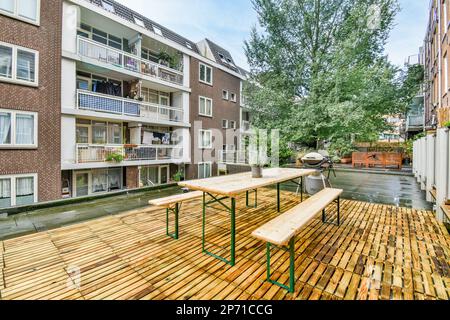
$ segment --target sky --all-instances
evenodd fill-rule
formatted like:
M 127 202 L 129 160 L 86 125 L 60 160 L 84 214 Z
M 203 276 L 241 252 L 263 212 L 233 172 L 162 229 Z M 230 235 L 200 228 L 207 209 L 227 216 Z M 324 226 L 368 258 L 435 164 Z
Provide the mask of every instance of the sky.
M 248 39 L 251 27 L 257 24 L 257 17 L 250 0 L 120 0 L 116 0 L 121 3 L 179 34 L 195 42 L 208 38 L 231 52 L 236 63 L 241 67 L 248 68 L 248 64 L 244 52 L 244 40 Z M 399 0 L 402 9 L 396 19 L 395 26 L 386 47 L 386 53 L 391 61 L 402 66 L 408 56 L 418 53 L 418 48 L 423 44 L 428 16 L 429 0 Z

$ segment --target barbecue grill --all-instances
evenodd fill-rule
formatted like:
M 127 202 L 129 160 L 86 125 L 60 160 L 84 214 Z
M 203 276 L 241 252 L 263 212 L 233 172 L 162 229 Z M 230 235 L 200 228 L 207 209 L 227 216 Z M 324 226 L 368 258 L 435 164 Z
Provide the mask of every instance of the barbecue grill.
M 313 152 L 305 155 L 301 160 L 304 166 L 304 167 L 317 170 L 317 174 L 307 177 L 306 188 L 308 194 L 312 195 L 318 192 L 327 187 L 331 187 L 331 184 L 329 180 L 331 172 L 336 176 L 333 165 L 333 162 L 329 156 L 325 154 L 317 153 Z M 325 171 L 328 171 L 327 176 L 323 175 Z

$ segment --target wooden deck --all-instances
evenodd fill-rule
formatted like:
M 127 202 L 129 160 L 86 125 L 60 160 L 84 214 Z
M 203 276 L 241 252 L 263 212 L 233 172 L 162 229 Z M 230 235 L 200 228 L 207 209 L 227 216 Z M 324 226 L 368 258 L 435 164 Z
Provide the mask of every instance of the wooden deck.
M 257 209 L 245 209 L 245 195 L 239 198 L 237 208 L 236 267 L 231 267 L 201 252 L 201 203 L 199 199 L 183 204 L 180 220 L 180 240 L 176 241 L 165 235 L 165 210 L 151 208 L 87 222 L 59 229 L 0 242 L 0 294 L 2 299 L 363 299 L 450 299 L 450 238 L 444 226 L 436 221 L 430 212 L 346 200 L 341 203 L 342 227 L 322 223 L 319 216 L 301 230 L 296 242 L 296 293 L 290 294 L 278 287 L 265 282 L 265 243 L 250 237 L 251 231 L 276 216 L 276 190 L 260 190 Z M 229 240 L 229 217 L 218 210 L 208 215 L 207 239 L 210 244 L 226 246 Z M 274 249 L 272 255 L 273 279 L 287 282 L 289 265 L 288 254 Z M 294 194 L 282 192 L 282 208 L 284 212 L 300 202 Z

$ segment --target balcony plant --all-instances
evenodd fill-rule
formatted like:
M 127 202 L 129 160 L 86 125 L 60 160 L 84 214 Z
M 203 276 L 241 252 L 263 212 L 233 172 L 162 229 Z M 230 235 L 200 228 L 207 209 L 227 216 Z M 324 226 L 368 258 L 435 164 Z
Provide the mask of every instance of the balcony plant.
M 443 123 L 443 127 L 449 128 L 450 130 L 450 121 L 445 122 Z
M 182 172 L 180 171 L 179 171 L 175 173 L 173 177 L 173 179 L 175 182 L 179 182 L 183 180 L 184 180 L 184 176 Z
M 109 154 L 105 157 L 105 161 L 107 162 L 111 162 L 120 163 L 124 161 L 124 157 L 123 155 L 119 153 L 114 152 Z
M 173 58 L 169 53 L 162 51 L 158 54 L 159 64 L 160 62 L 160 64 L 168 67 L 172 65 L 173 63 Z

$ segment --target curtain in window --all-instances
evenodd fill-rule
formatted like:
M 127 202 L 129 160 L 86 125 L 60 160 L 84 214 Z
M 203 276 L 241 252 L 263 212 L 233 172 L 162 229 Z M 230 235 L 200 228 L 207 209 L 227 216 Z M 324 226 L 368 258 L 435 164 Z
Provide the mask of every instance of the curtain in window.
M 0 208 L 6 208 L 11 206 L 11 180 L 9 179 L 0 179 Z
M 107 143 L 107 139 L 106 138 L 107 134 L 106 125 L 96 124 L 92 127 L 93 140 L 93 144 L 105 144 Z
M 20 16 L 30 19 L 34 21 L 37 21 L 37 1 L 39 0 L 18 0 L 18 12 Z
M 27 115 L 17 114 L 16 117 L 16 144 L 25 145 L 33 145 L 34 143 L 34 116 L 32 115 Z
M 92 189 L 93 193 L 103 192 L 107 192 L 108 190 L 108 185 L 107 181 L 108 177 L 107 172 L 103 170 L 99 170 L 101 171 L 93 171 L 92 176 Z
M 7 113 L 4 113 L 0 112 L 0 144 L 9 144 L 11 143 L 10 139 L 11 135 L 11 114 Z
M 30 52 L 25 51 L 18 49 L 17 52 L 17 78 L 23 80 L 34 82 L 35 76 L 35 54 Z
M 34 203 L 34 178 L 32 177 L 26 177 L 24 178 L 17 178 L 16 181 L 16 204 L 17 206 L 29 204 Z
M 121 169 L 116 169 L 114 170 L 109 170 L 108 175 L 109 190 L 116 190 L 121 189 Z
M 113 124 L 108 126 L 108 143 L 111 144 L 122 144 L 122 129 L 120 125 L 115 125 Z
M 12 55 L 13 51 L 12 48 L 3 46 L 0 45 L 0 76 L 10 78 L 12 78 Z M 0 6 L 2 2 L 0 0 Z

